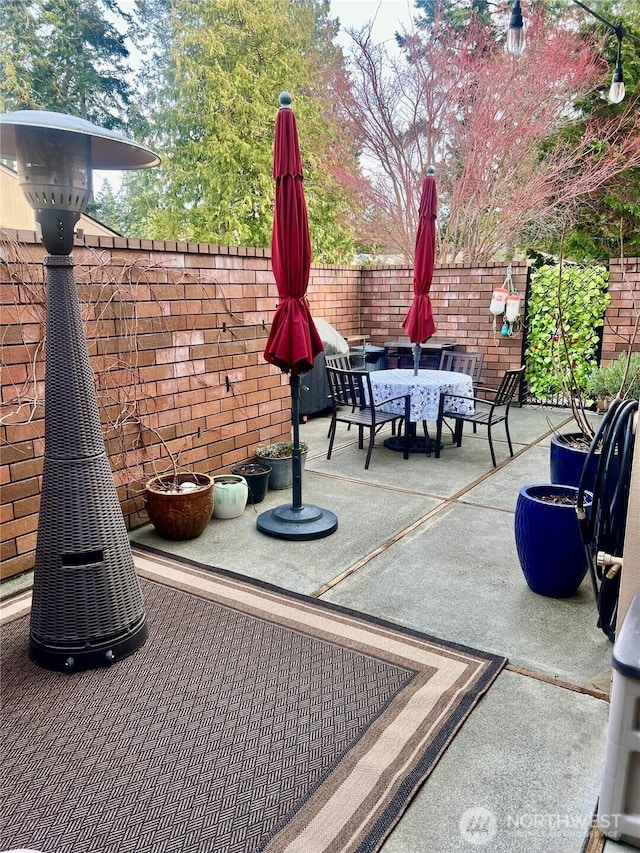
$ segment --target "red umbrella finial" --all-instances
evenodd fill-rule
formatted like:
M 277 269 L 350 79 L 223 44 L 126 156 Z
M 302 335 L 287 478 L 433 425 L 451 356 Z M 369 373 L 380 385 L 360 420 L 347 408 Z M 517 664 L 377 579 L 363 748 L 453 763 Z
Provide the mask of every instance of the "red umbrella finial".
M 289 92 L 283 91 L 279 97 L 280 108 L 276 117 L 276 126 L 274 144 L 274 161 L 273 176 L 276 181 L 288 175 L 302 179 L 303 175 L 301 155 L 294 111 L 291 107 L 292 97 Z

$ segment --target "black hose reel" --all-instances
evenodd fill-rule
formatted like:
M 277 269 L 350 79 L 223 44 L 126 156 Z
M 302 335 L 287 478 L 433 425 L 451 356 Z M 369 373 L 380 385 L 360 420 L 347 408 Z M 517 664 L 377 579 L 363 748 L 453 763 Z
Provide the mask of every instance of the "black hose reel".
M 588 451 L 579 485 L 576 509 L 598 611 L 598 625 L 611 642 L 615 641 L 615 633 L 628 502 L 629 496 L 634 444 L 634 416 L 639 404 L 638 400 L 614 399 L 605 414 Z M 593 501 L 589 512 L 585 510 L 584 501 L 588 464 L 599 449 L 599 458 L 593 491 Z

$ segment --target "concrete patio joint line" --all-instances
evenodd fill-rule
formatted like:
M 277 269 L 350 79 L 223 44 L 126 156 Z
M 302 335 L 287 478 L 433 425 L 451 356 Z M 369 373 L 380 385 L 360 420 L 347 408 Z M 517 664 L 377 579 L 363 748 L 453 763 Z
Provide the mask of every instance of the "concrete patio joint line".
M 595 687 L 590 688 L 572 684 L 549 675 L 526 669 L 511 663 L 507 663 L 504 671 L 508 671 L 573 692 L 583 694 L 609 703 L 610 698 L 608 693 Z
M 348 568 L 339 575 L 330 580 L 321 587 L 309 594 L 312 597 L 317 598 L 323 595 L 343 580 L 351 575 L 395 544 L 437 514 L 444 508 L 450 505 L 453 501 L 445 500 L 440 504 L 399 532 Z

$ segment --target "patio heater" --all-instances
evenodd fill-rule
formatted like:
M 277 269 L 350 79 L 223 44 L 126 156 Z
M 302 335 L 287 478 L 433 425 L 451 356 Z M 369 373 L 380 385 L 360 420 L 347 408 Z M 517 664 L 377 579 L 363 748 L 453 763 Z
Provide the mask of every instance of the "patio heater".
M 30 627 L 30 658 L 46 669 L 68 671 L 105 666 L 137 650 L 145 642 L 148 632 L 143 599 L 134 567 L 129 540 L 105 448 L 93 375 L 89 360 L 74 277 L 72 252 L 75 226 L 91 195 L 91 169 L 139 169 L 159 164 L 156 154 L 116 133 L 71 116 L 52 112 L 25 110 L 0 115 L 1 157 L 17 160 L 19 184 L 35 212 L 38 230 L 48 254 L 45 258 L 46 280 L 45 452 Z

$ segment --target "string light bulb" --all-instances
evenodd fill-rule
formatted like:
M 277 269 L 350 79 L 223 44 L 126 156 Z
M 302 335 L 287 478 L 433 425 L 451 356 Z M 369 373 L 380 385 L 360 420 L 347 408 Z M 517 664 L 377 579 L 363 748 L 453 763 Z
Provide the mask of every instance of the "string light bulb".
M 617 59 L 608 96 L 609 101 L 614 104 L 620 103 L 625 98 L 625 88 L 623 76 L 621 52 L 622 40 L 625 36 L 640 44 L 640 39 L 624 29 L 621 23 L 615 25 L 591 9 L 579 0 L 573 0 L 573 3 L 604 24 L 611 32 L 615 33 L 618 42 L 617 49 Z M 506 40 L 506 50 L 513 55 L 518 56 L 524 52 L 525 44 L 524 25 L 521 6 L 521 0 L 514 0 Z
M 506 48 L 509 53 L 513 55 L 518 56 L 523 53 L 526 43 L 521 5 L 520 0 L 515 0 L 511 15 L 506 42 Z
M 609 91 L 608 98 L 611 103 L 616 104 L 621 103 L 625 96 L 625 88 L 623 76 L 621 54 L 622 34 L 617 32 L 618 41 L 616 65 L 613 74 L 611 85 Z

